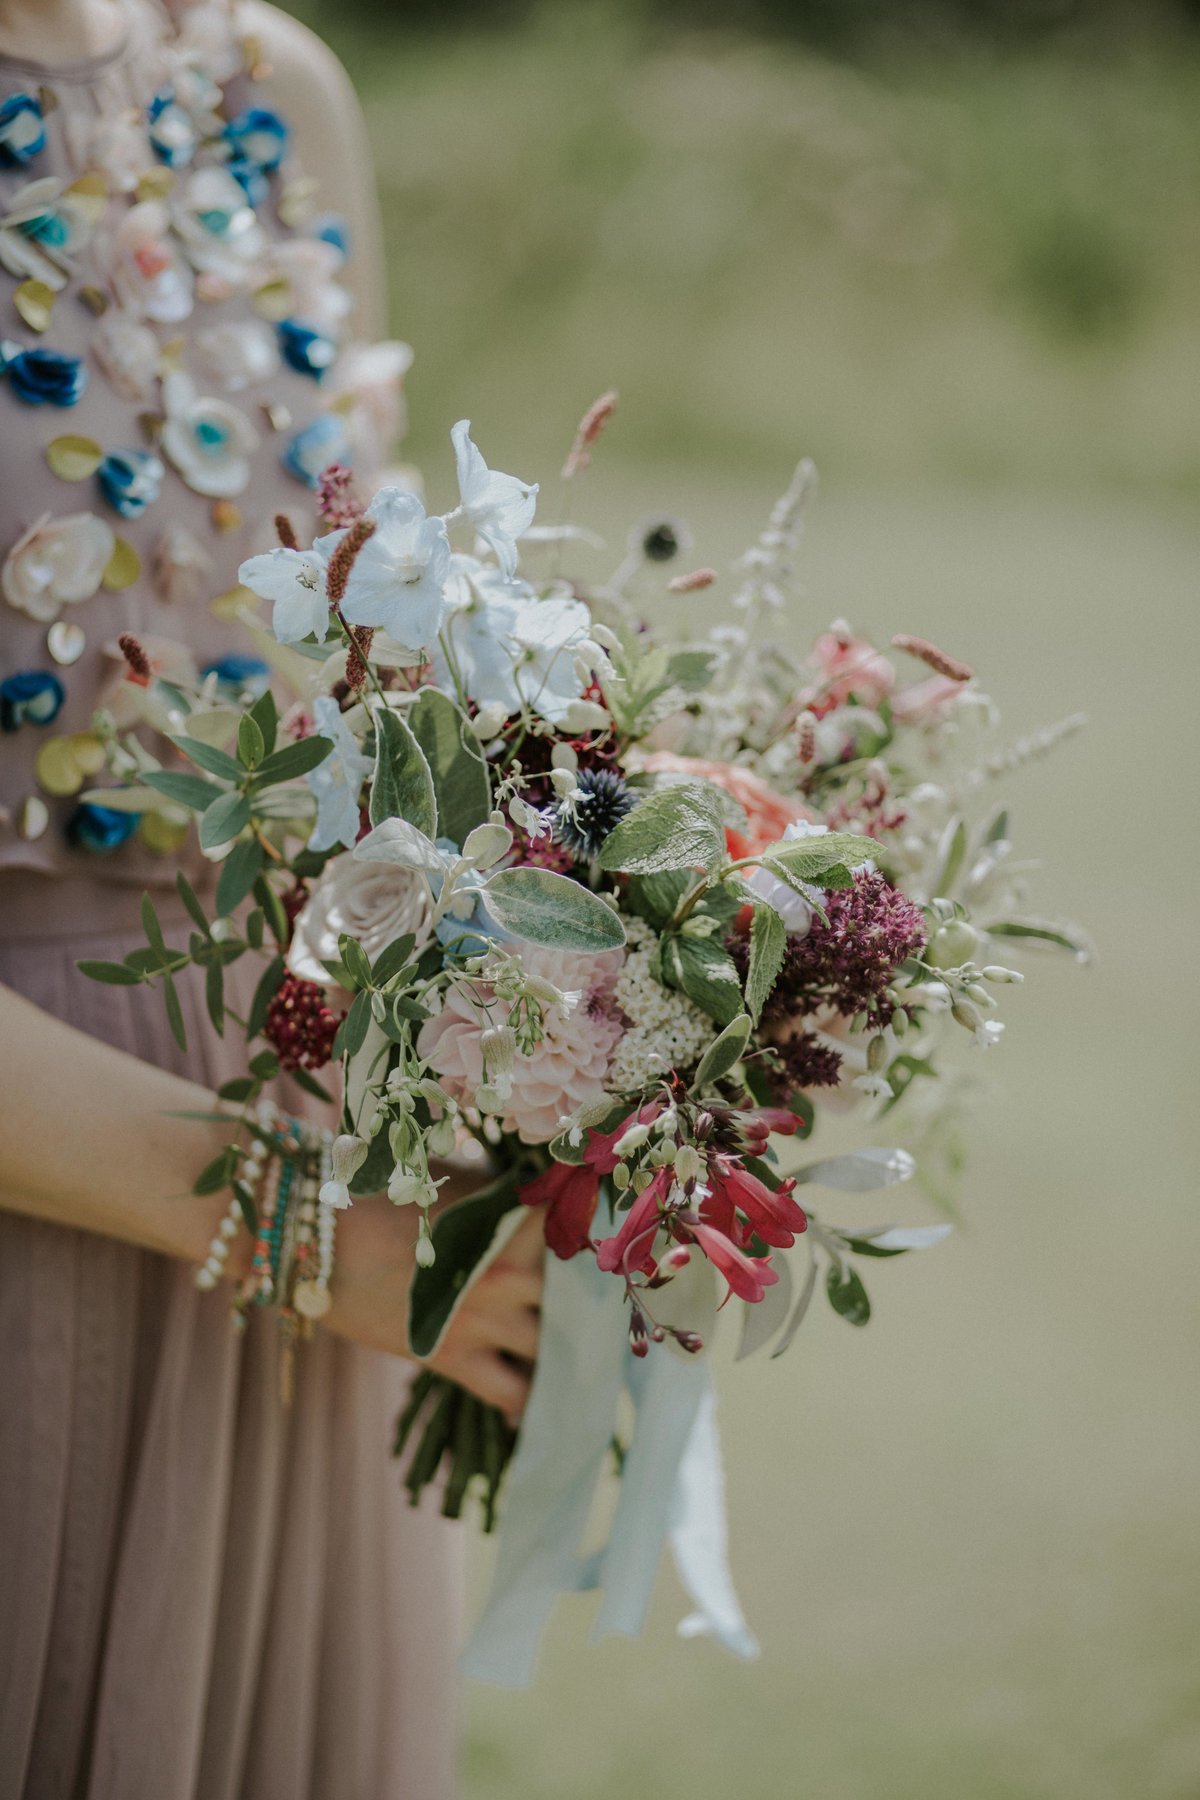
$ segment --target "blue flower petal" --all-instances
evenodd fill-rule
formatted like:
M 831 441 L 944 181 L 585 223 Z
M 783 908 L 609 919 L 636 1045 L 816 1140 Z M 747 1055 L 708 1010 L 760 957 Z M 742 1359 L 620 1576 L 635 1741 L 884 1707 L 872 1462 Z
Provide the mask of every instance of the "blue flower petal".
M 138 450 L 117 450 L 109 453 L 98 467 L 97 476 L 104 496 L 123 519 L 138 518 L 159 497 L 165 473 L 161 462 L 152 454 Z
M 55 719 L 64 702 L 65 691 L 61 680 L 50 671 L 32 670 L 19 672 L 0 682 L 0 728 L 6 732 L 16 732 L 24 722 L 46 726 Z
M 45 148 L 46 140 L 41 104 L 33 95 L 21 93 L 9 96 L 0 106 L 0 167 L 24 167 Z
M 67 824 L 67 837 L 73 845 L 96 854 L 108 854 L 127 842 L 136 832 L 141 815 L 84 801 L 78 805 Z
M 326 414 L 318 417 L 291 438 L 282 454 L 282 461 L 288 471 L 314 490 L 321 474 L 331 463 L 338 462 L 348 465 L 350 461 L 349 437 L 344 421 L 336 414 Z
M 278 324 L 277 329 L 280 351 L 285 362 L 297 372 L 307 374 L 319 379 L 336 359 L 337 344 L 325 334 L 296 320 L 286 319 Z
M 6 362 L 5 369 L 13 389 L 19 398 L 29 404 L 51 404 L 61 407 L 72 407 L 78 402 L 88 385 L 88 371 L 79 358 L 47 348 L 36 347 L 19 351 Z
M 227 124 L 224 135 L 236 159 L 244 161 L 268 173 L 275 171 L 286 153 L 291 133 L 284 120 L 272 110 L 261 107 L 250 107 Z

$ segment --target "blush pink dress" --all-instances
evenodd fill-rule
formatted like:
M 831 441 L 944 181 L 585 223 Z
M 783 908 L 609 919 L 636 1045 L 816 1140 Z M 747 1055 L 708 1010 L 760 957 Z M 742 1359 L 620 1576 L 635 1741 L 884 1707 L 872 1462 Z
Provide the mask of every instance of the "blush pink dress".
M 245 556 L 272 543 L 271 515 L 286 509 L 302 533 L 312 522 L 312 474 L 339 453 L 369 479 L 382 402 L 343 374 L 357 354 L 342 345 L 341 225 L 320 216 L 219 4 L 180 6 L 172 18 L 144 0 L 129 0 L 129 35 L 109 57 L 48 68 L 0 59 L 0 852 L 0 979 L 58 1018 L 147 1060 L 213 1083 L 235 1071 L 235 1051 L 215 1040 L 193 989 L 184 996 L 192 1054 L 180 1056 L 151 991 L 94 985 L 74 970 L 76 957 L 119 958 L 142 940 L 137 908 L 148 886 L 171 924 L 174 868 L 170 818 L 124 819 L 79 797 L 109 777 L 95 771 L 94 709 L 104 704 L 123 730 L 135 722 L 114 639 L 132 630 L 171 678 L 237 685 L 261 679 L 244 632 L 212 611 Z M 409 1367 L 320 1333 L 299 1357 L 294 1405 L 280 1407 L 274 1320 L 260 1313 L 243 1336 L 231 1327 L 228 1292 L 198 1293 L 189 1267 L 97 1236 L 0 1213 L 0 1800 L 441 1800 L 452 1794 L 459 1543 L 433 1503 L 412 1512 L 388 1451 Z M 90 440 L 109 459 L 93 472 L 94 453 L 63 454 L 62 437 Z M 70 1094 L 48 1097 L 55 1130 L 70 1130 Z

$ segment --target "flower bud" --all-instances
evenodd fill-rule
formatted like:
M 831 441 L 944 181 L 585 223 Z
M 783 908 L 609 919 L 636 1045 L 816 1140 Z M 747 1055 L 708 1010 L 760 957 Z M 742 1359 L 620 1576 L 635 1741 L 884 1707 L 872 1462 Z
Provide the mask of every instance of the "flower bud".
M 660 1276 L 673 1276 L 691 1261 L 691 1252 L 687 1246 L 676 1244 L 666 1251 L 656 1265 Z
M 994 1008 L 997 1004 L 994 998 L 981 983 L 974 982 L 967 985 L 965 991 L 979 1006 L 989 1009 Z
M 879 1072 L 883 1068 L 887 1060 L 887 1046 L 886 1039 L 881 1035 L 876 1034 L 870 1040 L 867 1051 L 867 1067 L 870 1072 Z
M 674 1159 L 676 1179 L 684 1185 L 698 1180 L 703 1168 L 702 1161 L 694 1145 L 687 1143 L 678 1149 Z
M 627 1189 L 631 1180 L 631 1174 L 628 1164 L 619 1162 L 612 1172 L 612 1179 L 615 1187 L 620 1191 Z
M 616 634 L 607 626 L 593 621 L 591 628 L 592 636 L 598 644 L 611 651 L 619 651 L 621 647 L 620 641 Z
M 485 1083 L 480 1085 L 476 1093 L 476 1106 L 481 1114 L 503 1114 L 506 1108 L 506 1102 L 496 1086 L 490 1083 Z
M 455 1125 L 452 1119 L 446 1117 L 434 1124 L 428 1133 L 427 1142 L 430 1153 L 439 1157 L 447 1156 L 454 1150 L 457 1134 Z
M 565 722 L 569 730 L 579 733 L 606 729 L 610 723 L 610 717 L 605 708 L 594 702 L 580 699 L 571 702 L 566 711 Z
M 1025 980 L 1024 974 L 998 965 L 990 965 L 983 968 L 981 972 L 983 979 L 996 984 L 1021 983 Z
M 650 1134 L 650 1128 L 648 1124 L 636 1123 L 625 1131 L 614 1147 L 616 1156 L 623 1159 L 629 1156 L 646 1142 Z
M 573 776 L 578 770 L 578 756 L 570 744 L 560 741 L 555 744 L 551 753 L 551 768 L 558 770 L 568 770 Z
M 510 1072 L 514 1063 L 517 1047 L 515 1030 L 509 1025 L 486 1028 L 481 1034 L 479 1042 L 490 1079 L 497 1075 Z
M 481 742 L 489 740 L 499 732 L 507 719 L 507 709 L 503 702 L 492 702 L 480 709 L 470 723 L 472 732 Z
M 984 1022 L 978 1010 L 969 1000 L 956 1000 L 951 1009 L 953 1018 L 966 1029 L 976 1031 L 982 1026 Z
M 959 968 L 971 960 L 979 947 L 980 939 L 978 932 L 965 920 L 953 919 L 937 928 L 925 950 L 925 961 L 931 966 L 938 969 L 948 969 Z
M 237 929 L 231 919 L 224 917 L 214 920 L 210 929 L 210 934 L 214 940 L 218 942 L 229 941 L 237 936 Z
M 900 1040 L 906 1033 L 910 1023 L 904 1010 L 898 1008 L 893 1015 L 891 1022 L 891 1028 L 896 1038 Z
M 550 770 L 550 779 L 555 792 L 560 799 L 567 799 L 577 791 L 575 774 L 572 770 L 555 767 Z
M 422 1235 L 417 1241 L 414 1250 L 415 1261 L 419 1267 L 424 1268 L 432 1267 L 436 1260 L 436 1252 L 431 1238 Z
M 348 1183 L 364 1162 L 369 1152 L 369 1145 L 360 1137 L 349 1134 L 341 1134 L 334 1139 L 331 1155 L 331 1171 L 334 1183 Z

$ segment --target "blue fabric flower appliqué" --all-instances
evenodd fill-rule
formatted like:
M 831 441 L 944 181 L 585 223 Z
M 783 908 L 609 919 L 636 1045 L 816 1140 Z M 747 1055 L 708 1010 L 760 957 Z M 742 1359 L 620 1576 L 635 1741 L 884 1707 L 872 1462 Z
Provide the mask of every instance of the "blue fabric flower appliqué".
M 294 319 L 286 319 L 278 323 L 277 330 L 280 351 L 284 360 L 293 370 L 319 379 L 337 358 L 337 344 L 323 333 Z
M 137 830 L 141 814 L 108 807 L 92 802 L 80 802 L 67 824 L 66 833 L 69 841 L 75 846 L 97 854 L 108 854 L 127 842 Z
M 65 408 L 75 406 L 88 386 L 88 372 L 80 358 L 46 348 L 36 347 L 24 350 L 10 341 L 0 342 L 0 363 L 18 397 L 30 405 L 50 404 Z
M 0 729 L 6 732 L 16 732 L 24 722 L 46 726 L 55 719 L 64 702 L 65 691 L 61 680 L 50 671 L 33 670 L 16 673 L 0 682 Z
M 193 159 L 199 143 L 199 136 L 190 115 L 176 99 L 173 87 L 169 85 L 159 90 L 147 109 L 148 135 L 151 146 L 160 159 L 170 168 L 184 167 Z
M 222 699 L 237 701 L 244 695 L 256 700 L 265 691 L 270 681 L 270 670 L 268 664 L 259 658 L 245 655 L 231 654 L 205 666 L 202 671 L 203 680 L 215 676 L 218 693 Z
M 251 107 L 229 122 L 224 134 L 235 162 L 243 163 L 266 173 L 272 173 L 278 168 L 288 148 L 290 132 L 286 122 L 274 111 L 261 107 Z
M 318 417 L 292 437 L 282 455 L 283 464 L 288 471 L 312 488 L 316 489 L 322 471 L 335 461 L 349 464 L 351 455 L 348 432 L 345 423 L 338 415 L 329 414 Z
M 165 473 L 162 463 L 152 454 L 138 450 L 116 450 L 106 455 L 96 473 L 103 495 L 123 519 L 136 519 L 159 497 Z
M 45 148 L 46 138 L 41 104 L 33 95 L 18 93 L 7 98 L 0 106 L 0 166 L 13 167 L 25 166 Z

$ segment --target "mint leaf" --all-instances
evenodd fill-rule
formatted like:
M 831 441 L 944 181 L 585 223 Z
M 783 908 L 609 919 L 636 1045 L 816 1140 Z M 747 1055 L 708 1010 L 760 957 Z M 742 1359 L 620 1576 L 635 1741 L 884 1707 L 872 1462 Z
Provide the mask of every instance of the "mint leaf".
M 651 793 L 610 833 L 599 855 L 602 869 L 644 874 L 697 867 L 711 874 L 725 857 L 726 851 L 722 803 L 715 789 L 703 782 L 683 782 Z

